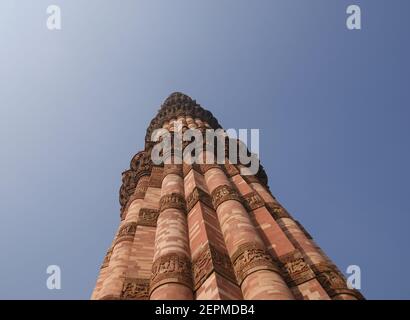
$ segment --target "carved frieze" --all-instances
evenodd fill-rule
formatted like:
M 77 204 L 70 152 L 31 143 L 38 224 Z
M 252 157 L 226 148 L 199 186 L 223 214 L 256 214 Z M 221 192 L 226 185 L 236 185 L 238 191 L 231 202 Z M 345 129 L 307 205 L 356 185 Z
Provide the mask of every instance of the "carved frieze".
M 143 186 L 138 186 L 136 187 L 134 195 L 131 197 L 134 199 L 144 199 L 147 191 L 148 187 L 147 185 L 141 185 Z
M 195 187 L 195 188 L 190 195 L 189 194 L 186 200 L 187 206 L 187 212 L 189 212 L 195 205 L 198 201 L 200 201 L 207 205 L 209 207 L 213 209 L 212 199 L 210 195 L 201 189 L 202 188 Z
M 176 282 L 181 283 L 188 286 L 192 288 L 192 284 L 191 265 L 190 259 L 186 256 L 181 254 L 174 253 L 170 253 L 160 257 L 155 260 L 152 267 L 152 272 L 150 288 L 151 292 L 157 287 L 162 284 L 170 282 Z
M 131 161 L 130 165 L 130 169 L 135 173 L 137 180 L 143 176 L 151 174 L 150 173 L 152 165 L 151 158 L 151 153 L 144 150 L 144 151 L 139 152 L 135 155 Z
M 113 250 L 112 246 L 107 252 L 104 258 L 104 260 L 102 264 L 101 269 L 107 267 L 108 267 L 111 257 Z
M 270 270 L 280 273 L 279 269 L 274 263 L 272 259 L 268 253 L 261 247 L 253 243 L 247 243 L 240 246 L 234 254 L 232 258 L 235 274 L 239 284 L 241 284 L 248 274 L 255 270 Z
M 265 205 L 265 204 L 260 195 L 255 192 L 252 192 L 243 196 L 244 202 L 243 202 L 245 206 L 248 211 L 252 211 Z
M 279 259 L 286 281 L 290 287 L 298 285 L 307 281 L 315 277 L 315 274 L 304 259 L 300 251 L 296 250 L 290 253 L 279 257 Z
M 184 196 L 178 193 L 173 193 L 162 196 L 160 200 L 160 212 L 170 208 L 178 209 L 184 212 L 186 212 L 186 205 Z
M 221 127 L 215 117 L 213 117 L 212 113 L 204 109 L 192 99 L 188 96 L 182 93 L 176 92 L 171 95 L 166 99 L 157 115 L 151 122 L 147 130 L 145 141 L 148 145 L 151 139 L 151 135 L 154 130 L 162 127 L 163 123 L 177 117 L 182 116 L 186 117 L 188 116 L 194 118 L 192 119 L 198 118 L 205 122 L 209 124 L 209 126 L 215 129 L 221 128 Z
M 318 280 L 322 286 L 332 299 L 335 295 L 343 294 L 347 294 L 352 295 L 358 299 L 364 299 L 360 292 L 354 289 L 349 289 L 345 278 L 337 268 L 337 267 L 327 262 L 321 262 L 323 263 L 316 264 L 312 266 L 312 269 L 316 275 Z
M 143 198 L 140 192 L 135 193 L 138 182 L 141 178 L 150 174 L 152 164 L 150 158 L 150 153 L 143 151 L 136 154 L 132 159 L 130 165 L 130 169 L 122 173 L 122 183 L 119 194 L 119 199 L 121 206 L 121 217 L 123 217 L 126 206 L 129 202 L 130 198 L 133 197 L 132 199 Z
M 120 228 L 116 239 L 116 244 L 122 241 L 128 241 L 126 240 L 132 241 L 134 237 L 137 227 L 137 223 L 135 222 L 130 222 L 128 223 L 127 223 Z
M 266 206 L 268 210 L 271 214 L 275 220 L 277 220 L 283 218 L 291 218 L 287 211 L 281 206 L 279 204 L 272 202 L 268 202 L 267 201 Z
M 149 279 L 131 278 L 126 278 L 124 282 L 123 288 L 121 296 L 121 299 L 126 300 L 148 300 L 149 298 L 149 287 L 150 281 Z
M 235 200 L 241 202 L 241 201 L 240 197 L 235 189 L 230 186 L 226 185 L 222 185 L 220 186 L 219 186 L 213 191 L 211 195 L 212 199 L 212 202 L 215 209 L 216 210 L 220 204 L 228 200 Z
M 212 245 L 209 245 L 204 247 L 200 254 L 198 256 L 193 262 L 192 266 L 192 270 L 194 285 L 194 290 L 197 290 L 206 280 L 211 273 L 214 272 L 218 273 L 233 282 L 236 283 L 235 277 L 232 264 L 228 254 L 221 252 Z
M 129 198 L 133 193 L 136 186 L 134 175 L 133 171 L 129 170 L 125 171 L 122 175 L 122 184 L 120 190 L 120 195 L 119 199 L 121 206 L 125 206 Z
M 143 208 L 141 208 L 139 212 L 139 214 L 138 225 L 147 226 L 156 227 L 159 214 L 159 210 L 155 209 Z

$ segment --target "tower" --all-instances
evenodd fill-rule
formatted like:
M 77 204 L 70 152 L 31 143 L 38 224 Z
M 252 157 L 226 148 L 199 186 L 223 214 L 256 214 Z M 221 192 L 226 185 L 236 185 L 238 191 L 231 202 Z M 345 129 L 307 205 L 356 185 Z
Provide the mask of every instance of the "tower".
M 221 129 L 219 123 L 210 112 L 205 110 L 191 98 L 181 93 L 173 93 L 165 100 L 156 116 L 149 125 L 145 139 L 145 149 L 134 156 L 129 169 L 122 174 L 122 185 L 120 190 L 121 220 L 118 230 L 104 260 L 91 299 L 248 299 L 363 299 L 357 290 L 348 288 L 343 275 L 315 243 L 300 223 L 294 219 L 269 191 L 266 173 L 261 165 L 256 175 L 248 174 L 246 166 L 232 162 L 226 155 L 224 163 L 169 163 L 155 164 L 150 156 L 156 144 L 151 139 L 154 130 L 163 128 L 175 135 L 177 124 L 182 124 L 182 130 L 197 129 L 203 134 L 209 129 Z M 176 154 L 172 151 L 167 156 L 175 161 Z

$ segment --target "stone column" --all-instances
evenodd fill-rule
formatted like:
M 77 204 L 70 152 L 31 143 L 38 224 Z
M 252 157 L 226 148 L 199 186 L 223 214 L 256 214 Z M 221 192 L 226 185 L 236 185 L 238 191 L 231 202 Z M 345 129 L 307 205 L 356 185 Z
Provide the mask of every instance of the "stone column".
M 217 216 L 212 204 L 212 200 L 205 183 L 205 179 L 196 166 L 195 169 L 188 165 L 184 165 L 184 173 L 185 193 L 187 204 L 189 237 L 192 260 L 193 282 L 195 293 L 195 299 L 202 300 L 242 300 L 243 296 L 235 277 L 232 264 L 228 254 Z
M 137 227 L 138 213 L 144 198 L 143 194 L 149 177 L 144 176 L 139 179 L 136 189 L 125 210 L 126 210 L 125 218 L 121 222 L 113 244 L 109 259 L 107 271 L 103 273 L 107 275 L 103 283 L 100 291 L 98 295 L 98 299 L 121 299 L 125 280 L 128 267 L 128 263 L 131 249 Z
M 157 222 L 157 226 L 155 242 L 154 260 L 150 288 L 150 299 L 155 300 L 192 300 L 193 296 L 190 253 L 187 226 L 186 207 L 184 193 L 184 182 L 182 176 L 182 165 L 169 165 L 165 164 L 163 183 L 162 184 L 160 204 L 160 211 Z
M 149 298 L 149 287 L 151 275 L 154 251 L 156 224 L 159 211 L 159 203 L 161 188 L 162 177 L 163 177 L 162 167 L 152 166 L 151 175 L 143 178 L 148 180 L 143 205 L 134 212 L 138 213 L 137 227 L 130 253 L 128 266 L 121 299 L 128 300 L 145 300 Z
M 293 295 L 280 274 L 279 269 L 265 249 L 264 243 L 258 234 L 250 219 L 247 211 L 241 202 L 240 198 L 223 171 L 219 166 L 210 166 L 204 165 L 205 171 L 205 178 L 207 186 L 212 196 L 213 205 L 215 207 L 225 241 L 227 250 L 233 264 L 236 277 L 246 300 L 261 299 L 273 299 L 277 300 L 282 299 L 294 299 Z

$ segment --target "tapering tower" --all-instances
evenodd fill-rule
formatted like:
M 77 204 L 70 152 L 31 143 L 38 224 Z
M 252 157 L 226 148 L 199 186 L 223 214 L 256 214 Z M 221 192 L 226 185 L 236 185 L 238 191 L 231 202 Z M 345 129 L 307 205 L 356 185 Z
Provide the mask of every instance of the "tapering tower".
M 223 164 L 171 163 L 154 164 L 150 154 L 156 143 L 150 140 L 155 129 L 163 128 L 174 134 L 177 123 L 182 125 L 182 130 L 198 129 L 203 135 L 207 129 L 221 129 L 220 125 L 211 112 L 205 110 L 191 98 L 181 93 L 173 93 L 164 102 L 157 115 L 150 123 L 145 139 L 145 149 L 134 156 L 129 169 L 122 174 L 122 185 L 120 190 L 121 220 L 118 230 L 102 264 L 92 299 L 306 299 L 362 299 L 361 294 L 357 290 L 349 289 L 343 276 L 337 268 L 315 243 L 305 229 L 287 212 L 270 192 L 266 175 L 261 165 L 256 175 L 248 174 L 246 166 L 230 161 L 227 156 Z M 174 158 L 175 154 L 171 152 L 169 157 Z

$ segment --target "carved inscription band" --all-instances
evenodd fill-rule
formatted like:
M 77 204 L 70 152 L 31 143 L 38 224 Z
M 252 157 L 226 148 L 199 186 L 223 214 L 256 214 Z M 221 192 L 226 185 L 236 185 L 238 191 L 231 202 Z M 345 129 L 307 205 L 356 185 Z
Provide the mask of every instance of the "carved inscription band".
M 148 300 L 149 298 L 149 290 L 150 280 L 148 279 L 130 278 L 126 278 L 124 282 L 123 288 L 121 296 L 121 299 L 126 300 Z
M 160 200 L 160 212 L 170 208 L 178 209 L 184 212 L 186 212 L 186 205 L 184 196 L 178 193 L 173 193 L 162 196 Z
M 315 278 L 315 274 L 304 259 L 300 251 L 295 249 L 294 251 L 280 257 L 279 259 L 286 281 L 290 287 L 296 286 L 303 283 Z
M 159 210 L 154 209 L 142 208 L 141 208 L 139 212 L 139 214 L 138 225 L 154 227 L 156 227 L 159 214 Z
M 108 267 L 111 257 L 113 250 L 112 246 L 107 252 L 105 256 L 104 260 L 102 264 L 101 269 L 107 267 Z
M 192 269 L 194 284 L 194 290 L 197 290 L 206 280 L 213 271 L 223 276 L 231 281 L 231 282 L 236 283 L 235 276 L 233 272 L 233 267 L 230 259 L 228 254 L 221 252 L 212 245 L 209 245 L 204 247 L 199 255 L 193 262 Z
M 221 185 L 216 188 L 211 194 L 213 206 L 214 206 L 215 210 L 217 209 L 219 205 L 226 201 L 230 200 L 234 200 L 238 201 L 242 203 L 240 197 L 235 189 L 230 186 L 226 185 Z
M 191 261 L 187 256 L 175 253 L 171 253 L 157 258 L 152 267 L 152 272 L 150 288 L 150 292 L 162 284 L 174 282 L 183 284 L 192 289 Z
M 136 187 L 135 192 L 132 198 L 135 200 L 136 199 L 144 199 L 145 197 L 146 191 L 147 193 L 148 186 L 139 186 L 141 187 Z
M 273 202 L 269 202 L 265 204 L 268 210 L 271 214 L 275 220 L 277 220 L 283 218 L 291 218 L 287 211 L 281 206 Z
M 123 241 L 133 241 L 137 226 L 137 223 L 135 222 L 129 222 L 122 226 L 119 231 L 115 242 L 115 245 Z
M 246 276 L 255 271 L 260 270 L 271 270 L 280 273 L 279 269 L 274 263 L 271 258 L 262 247 L 259 246 L 254 243 L 247 243 L 240 246 L 239 247 L 232 257 L 235 274 L 239 284 L 241 285 Z
M 187 198 L 187 212 L 189 212 L 195 205 L 198 201 L 200 201 L 207 205 L 209 207 L 213 209 L 212 199 L 210 195 L 198 187 L 197 186 Z
M 316 275 L 319 282 L 329 295 L 331 297 L 341 294 L 346 294 L 351 295 L 355 297 L 360 300 L 364 299 L 361 293 L 357 290 L 348 288 L 346 281 L 343 276 L 337 268 L 333 265 L 329 263 L 324 262 L 318 264 L 312 265 L 312 269 Z
M 252 192 L 243 196 L 244 200 L 244 204 L 246 208 L 248 211 L 252 211 L 259 208 L 264 206 L 265 204 L 262 198 L 255 192 Z

